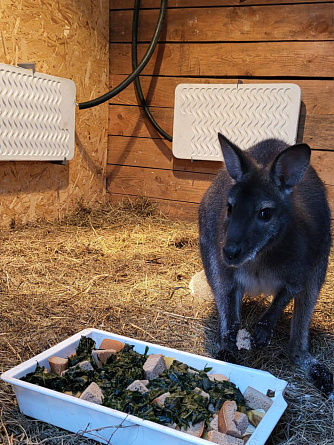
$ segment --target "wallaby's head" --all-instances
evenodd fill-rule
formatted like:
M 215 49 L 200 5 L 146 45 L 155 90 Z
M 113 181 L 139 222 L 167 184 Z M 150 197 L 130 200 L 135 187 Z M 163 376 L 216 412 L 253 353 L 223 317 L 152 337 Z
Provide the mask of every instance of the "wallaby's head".
M 232 143 L 219 133 L 218 135 L 228 173 L 235 182 L 229 191 L 226 206 L 226 211 L 223 217 L 223 258 L 228 265 L 237 267 L 246 262 L 255 259 L 258 253 L 271 246 L 273 241 L 281 236 L 292 224 L 294 207 L 292 197 L 293 190 L 302 178 L 309 164 L 310 154 L 310 148 L 305 144 L 294 145 L 282 151 L 267 166 L 260 166 L 252 157 Z M 268 149 L 270 149 L 270 140 L 268 140 Z

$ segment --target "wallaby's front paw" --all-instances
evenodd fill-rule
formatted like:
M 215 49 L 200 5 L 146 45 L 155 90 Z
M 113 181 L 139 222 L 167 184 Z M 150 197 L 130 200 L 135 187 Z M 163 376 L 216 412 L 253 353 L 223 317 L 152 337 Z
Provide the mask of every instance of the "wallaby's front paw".
M 263 322 L 258 322 L 258 323 L 255 330 L 254 339 L 255 343 L 255 347 L 260 348 L 268 345 L 269 344 L 273 334 L 273 329 Z
M 238 328 L 237 328 L 227 332 L 225 335 L 221 336 L 219 345 L 221 350 L 233 351 L 237 351 L 236 339 L 238 330 Z
M 221 349 L 216 355 L 215 357 L 218 361 L 219 360 L 231 363 L 237 363 L 235 355 L 230 351 Z
M 310 378 L 315 386 L 328 397 L 333 398 L 334 396 L 334 377 L 332 373 L 324 366 L 318 363 L 313 363 L 310 368 L 309 373 Z

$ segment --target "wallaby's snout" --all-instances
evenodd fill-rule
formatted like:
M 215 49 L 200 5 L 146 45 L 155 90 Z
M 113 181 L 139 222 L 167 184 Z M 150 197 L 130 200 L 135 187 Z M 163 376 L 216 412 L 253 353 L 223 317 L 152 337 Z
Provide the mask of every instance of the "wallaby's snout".
M 241 247 L 239 243 L 232 241 L 228 242 L 227 242 L 223 248 L 223 253 L 224 259 L 227 264 L 233 265 L 238 262 L 239 257 L 240 258 L 241 251 Z

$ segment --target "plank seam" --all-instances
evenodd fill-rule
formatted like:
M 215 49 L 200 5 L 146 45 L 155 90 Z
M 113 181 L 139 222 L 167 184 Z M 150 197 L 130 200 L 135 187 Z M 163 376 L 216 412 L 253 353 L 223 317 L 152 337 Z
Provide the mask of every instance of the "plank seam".
M 158 44 L 165 44 L 176 45 L 185 44 L 189 45 L 208 44 L 236 44 L 249 43 L 253 44 L 258 43 L 283 43 L 290 42 L 303 43 L 307 43 L 311 42 L 318 43 L 329 42 L 334 41 L 334 39 L 324 39 L 320 40 L 318 39 L 312 39 L 292 40 L 286 39 L 288 40 L 237 40 L 229 41 L 225 40 L 219 41 L 220 40 L 192 41 L 185 41 L 159 40 Z M 127 41 L 109 41 L 109 44 L 131 44 L 131 40 Z M 147 45 L 151 42 L 148 40 L 138 40 L 138 44 L 145 44 Z
M 130 107 L 142 108 L 143 107 L 139 104 L 133 104 L 117 102 L 109 102 L 109 105 L 112 106 L 120 106 L 118 105 Z M 157 108 L 158 109 L 166 109 L 173 110 L 174 108 L 175 107 L 167 106 L 159 106 L 147 104 L 147 107 L 153 109 Z
M 186 79 L 186 78 L 201 79 L 205 79 L 230 80 L 252 80 L 256 79 L 261 80 L 270 80 L 274 79 L 281 80 L 308 80 L 329 81 L 333 81 L 333 77 L 329 76 L 318 77 L 310 76 L 276 76 L 278 75 L 270 76 L 258 76 L 260 75 L 252 76 L 247 76 L 243 75 L 239 76 L 234 75 L 228 76 L 201 75 L 174 75 L 170 74 L 166 75 L 162 74 L 157 75 L 155 74 L 141 74 L 140 77 L 147 77 L 158 78 L 160 77 Z M 131 73 L 112 73 L 111 71 L 110 76 L 116 75 L 119 76 L 127 76 Z
M 180 169 L 168 168 L 164 168 L 145 166 L 140 166 L 124 164 L 111 164 L 107 163 L 108 166 L 116 166 L 133 168 L 150 170 L 154 170 L 172 172 L 179 172 L 192 174 L 195 173 L 197 174 L 215 177 L 216 175 L 215 173 L 201 172 L 184 170 Z M 107 177 L 109 176 L 107 173 Z M 200 162 L 202 161 L 197 161 Z
M 166 198 L 161 198 L 155 197 L 139 194 L 138 195 L 134 194 L 130 194 L 115 192 L 113 192 L 109 190 L 107 190 L 107 193 L 111 194 L 109 195 L 114 195 L 127 197 L 143 197 L 154 200 L 164 201 L 171 202 L 188 204 L 192 204 L 199 205 L 199 203 L 198 202 L 190 201 L 186 201 L 174 200 Z
M 167 9 L 171 10 L 188 9 L 214 9 L 221 8 L 219 9 L 234 8 L 260 7 L 281 6 L 294 6 L 316 4 L 316 5 L 321 4 L 332 4 L 332 1 L 318 1 L 316 2 L 293 2 L 281 3 L 281 2 L 265 4 L 259 3 L 249 5 L 249 4 L 222 5 L 200 6 L 179 6 L 181 7 L 173 6 L 167 6 Z M 133 11 L 133 7 L 129 8 L 110 8 L 109 11 Z M 151 7 L 141 7 L 140 10 L 159 10 L 159 7 L 155 8 Z

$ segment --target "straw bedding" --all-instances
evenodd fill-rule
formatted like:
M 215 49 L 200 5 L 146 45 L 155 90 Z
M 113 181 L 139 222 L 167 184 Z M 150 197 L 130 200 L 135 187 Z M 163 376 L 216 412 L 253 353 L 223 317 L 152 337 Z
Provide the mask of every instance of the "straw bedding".
M 197 224 L 170 221 L 157 211 L 151 202 L 141 199 L 132 204 L 125 202 L 92 210 L 82 206 L 70 217 L 60 223 L 40 222 L 29 226 L 17 227 L 14 220 L 9 229 L 2 229 L 0 251 L 1 264 L 0 283 L 0 372 L 4 371 L 37 354 L 84 328 L 93 327 L 179 349 L 210 356 L 215 352 L 217 316 L 213 302 L 192 297 L 187 286 L 193 274 L 202 269 L 199 253 Z M 269 439 L 268 444 L 304 445 L 333 444 L 334 430 L 333 403 L 322 396 L 288 360 L 286 350 L 292 308 L 291 304 L 280 319 L 271 344 L 261 351 L 244 351 L 239 357 L 239 363 L 268 371 L 289 382 L 285 397 L 289 406 Z M 11 388 L 1 381 L 0 386 L 0 444 L 86 444 L 96 442 L 24 416 L 20 414 Z M 310 340 L 312 352 L 334 371 L 334 307 L 333 302 L 334 280 L 334 260 L 332 254 L 326 280 L 313 317 Z M 251 330 L 257 318 L 269 303 L 269 298 L 245 299 L 243 306 L 243 326 Z

